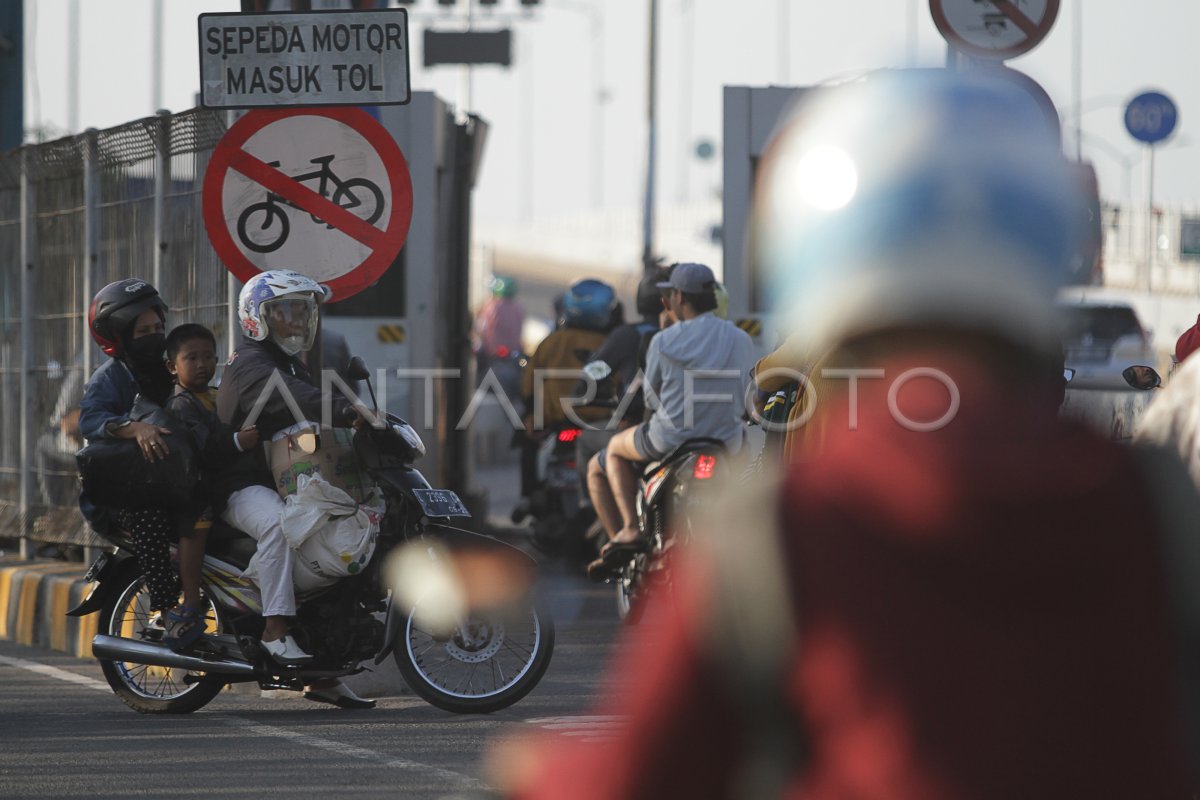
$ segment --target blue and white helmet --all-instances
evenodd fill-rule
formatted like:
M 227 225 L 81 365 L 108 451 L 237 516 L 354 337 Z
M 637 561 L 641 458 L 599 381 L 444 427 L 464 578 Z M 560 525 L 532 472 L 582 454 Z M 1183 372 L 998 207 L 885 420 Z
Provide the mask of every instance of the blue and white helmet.
M 1031 94 L 1008 79 L 980 73 L 952 73 L 941 69 L 875 73 L 858 82 L 811 92 L 780 127 L 761 162 L 756 197 L 754 251 L 772 302 L 808 349 L 820 353 L 852 337 L 899 326 L 933 324 L 987 331 L 1035 349 L 1057 347 L 1058 328 L 1053 309 L 1054 290 L 1070 281 L 1086 215 L 1083 196 L 1062 155 L 1060 138 Z
M 240 323 L 245 337 L 255 341 L 265 341 L 271 334 L 264 307 L 275 301 L 289 297 L 312 299 L 314 316 L 315 306 L 331 299 L 331 292 L 329 288 L 302 274 L 289 270 L 271 270 L 260 273 L 249 280 L 243 287 L 239 295 L 238 312 Z M 309 348 L 316 331 L 316 323 L 314 318 L 303 337 L 304 341 L 278 342 L 290 355 Z

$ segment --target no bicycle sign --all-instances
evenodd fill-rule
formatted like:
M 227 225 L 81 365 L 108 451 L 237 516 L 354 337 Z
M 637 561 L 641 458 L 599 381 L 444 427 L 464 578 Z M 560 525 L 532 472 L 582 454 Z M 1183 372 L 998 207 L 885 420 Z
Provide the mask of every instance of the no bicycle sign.
M 392 265 L 407 236 L 413 209 L 412 186 L 407 164 L 396 142 L 375 118 L 356 108 L 254 110 L 237 121 L 219 142 L 208 165 L 203 188 L 203 215 L 210 242 L 227 268 L 242 281 L 268 269 L 293 269 L 331 287 L 335 303 L 369 287 Z

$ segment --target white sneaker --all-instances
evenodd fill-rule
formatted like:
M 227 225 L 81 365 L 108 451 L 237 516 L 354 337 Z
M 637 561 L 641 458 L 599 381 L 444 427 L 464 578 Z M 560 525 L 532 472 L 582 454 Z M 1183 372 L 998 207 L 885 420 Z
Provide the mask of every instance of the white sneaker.
M 313 656 L 302 650 L 291 635 L 285 635 L 282 639 L 270 641 L 260 641 L 261 646 L 272 659 L 283 666 L 299 666 L 312 661 Z

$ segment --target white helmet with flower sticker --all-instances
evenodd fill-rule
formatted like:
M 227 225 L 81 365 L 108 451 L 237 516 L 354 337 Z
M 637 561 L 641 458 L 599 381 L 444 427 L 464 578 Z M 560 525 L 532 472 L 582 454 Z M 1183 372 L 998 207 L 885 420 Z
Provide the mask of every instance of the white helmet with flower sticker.
M 263 341 L 270 337 L 290 356 L 310 348 L 316 333 L 316 305 L 328 301 L 333 296 L 329 288 L 300 273 L 289 270 L 271 270 L 257 274 L 244 285 L 239 295 L 238 314 L 243 332 L 247 338 L 256 341 Z M 272 315 L 278 316 L 281 323 L 285 317 L 290 317 L 289 331 L 272 331 L 269 319 Z M 285 299 L 297 300 L 303 308 L 290 308 L 291 304 L 280 303 Z

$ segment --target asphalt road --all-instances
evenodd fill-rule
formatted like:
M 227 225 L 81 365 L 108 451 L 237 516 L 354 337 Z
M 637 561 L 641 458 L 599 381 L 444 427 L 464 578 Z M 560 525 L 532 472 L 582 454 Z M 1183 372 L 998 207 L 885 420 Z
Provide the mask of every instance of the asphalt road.
M 587 713 L 619 628 L 610 586 L 596 586 L 552 566 L 542 578 L 552 604 L 557 630 L 555 653 L 545 677 L 530 695 L 511 708 L 487 716 L 463 716 L 442 712 L 411 694 L 383 697 L 373 711 L 349 712 L 309 702 L 288 692 L 228 691 L 195 714 L 169 717 L 142 715 L 127 708 L 110 691 L 96 663 L 0 641 L 0 798 L 211 797 L 443 798 L 467 796 L 488 789 L 481 760 L 490 740 L 503 734 L 542 729 L 582 736 L 604 736 L 611 721 Z

